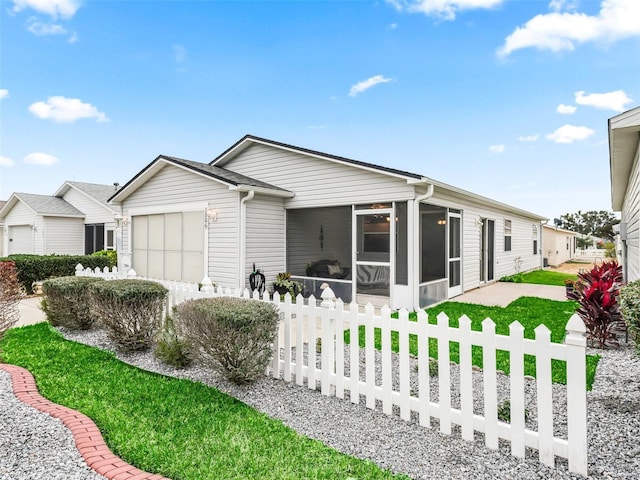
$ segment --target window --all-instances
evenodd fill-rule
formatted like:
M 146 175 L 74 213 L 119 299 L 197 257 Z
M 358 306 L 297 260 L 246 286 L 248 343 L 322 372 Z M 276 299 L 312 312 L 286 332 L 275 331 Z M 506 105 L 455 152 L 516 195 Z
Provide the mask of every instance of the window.
M 114 230 L 110 229 L 106 231 L 106 240 L 105 249 L 110 250 L 114 250 L 115 248 L 115 234 Z
M 570 237 L 566 237 L 566 250 L 568 251 L 570 248 Z
M 513 250 L 512 249 L 512 224 L 511 220 L 506 220 L 505 218 L 504 223 L 504 250 L 505 252 Z
M 536 255 L 538 254 L 538 241 L 539 240 L 535 239 L 533 241 L 533 254 Z
M 85 255 L 89 255 L 97 251 L 100 251 L 104 249 L 105 231 L 104 224 L 85 224 Z

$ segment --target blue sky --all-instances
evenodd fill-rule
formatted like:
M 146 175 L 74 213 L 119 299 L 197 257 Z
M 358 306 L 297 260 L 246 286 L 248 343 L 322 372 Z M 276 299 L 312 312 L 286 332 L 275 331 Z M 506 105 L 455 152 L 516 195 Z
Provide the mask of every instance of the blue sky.
M 238 1 L 0 0 L 0 200 L 17 191 L 51 194 L 66 180 L 102 183 L 125 182 L 161 153 L 207 163 L 247 133 L 291 144 L 418 173 L 552 218 L 575 210 L 610 209 L 607 119 L 640 103 L 640 0 L 538 0 Z

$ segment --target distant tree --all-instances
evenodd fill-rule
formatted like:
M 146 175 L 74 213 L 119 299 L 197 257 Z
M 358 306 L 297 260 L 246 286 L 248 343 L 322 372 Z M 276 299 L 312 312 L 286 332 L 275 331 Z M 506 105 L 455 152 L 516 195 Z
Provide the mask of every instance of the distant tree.
M 613 226 L 621 222 L 612 212 L 606 211 L 591 211 L 583 212 L 579 211 L 576 213 L 568 213 L 560 216 L 560 227 L 585 235 L 589 235 L 613 241 L 614 237 Z
M 594 240 L 590 237 L 576 237 L 576 244 L 579 249 L 586 249 L 592 246 Z

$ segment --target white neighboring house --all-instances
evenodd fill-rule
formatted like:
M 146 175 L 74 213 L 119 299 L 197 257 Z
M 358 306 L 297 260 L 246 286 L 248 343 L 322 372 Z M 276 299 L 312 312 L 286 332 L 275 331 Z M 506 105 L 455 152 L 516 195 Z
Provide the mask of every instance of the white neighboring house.
M 115 193 L 110 202 L 122 207 L 124 267 L 132 266 L 140 276 L 195 282 L 206 276 L 223 287 L 246 288 L 254 264 L 264 272 L 269 287 L 278 272 L 290 272 L 296 280 L 304 284 L 306 292 L 319 296 L 321 284 L 326 282 L 343 301 L 386 303 L 393 307 L 419 308 L 443 300 L 517 272 L 542 267 L 542 223 L 548 219 L 413 173 L 363 162 L 247 135 L 208 164 L 160 155 Z
M 3 230 L 2 255 L 23 253 L 44 255 L 51 254 L 66 254 L 77 255 L 88 254 L 107 248 L 115 249 L 115 222 L 114 217 L 120 209 L 106 204 L 106 200 L 115 191 L 113 186 L 75 182 L 65 182 L 53 196 L 24 193 L 13 193 L 0 210 L 0 217 L 4 221 Z
M 609 119 L 608 124 L 609 137 L 612 204 L 613 211 L 621 212 L 621 222 L 619 226 L 618 242 L 620 246 L 620 254 L 625 281 L 634 281 L 640 279 L 640 162 L 639 158 L 640 142 L 640 107 L 636 107 Z
M 102 250 L 115 250 L 115 241 L 116 219 L 120 213 L 120 208 L 114 205 L 107 204 L 108 200 L 116 191 L 116 186 L 72 181 L 66 181 L 53 196 L 63 199 L 84 213 L 84 254 L 88 254 Z
M 576 238 L 578 234 L 575 232 L 550 225 L 543 225 L 543 256 L 547 259 L 550 266 L 557 266 L 574 258 L 576 251 Z
M 4 237 L 4 218 L 0 217 L 0 257 L 4 256 L 3 255 Z M 6 201 L 0 201 L 0 212 L 6 203 Z

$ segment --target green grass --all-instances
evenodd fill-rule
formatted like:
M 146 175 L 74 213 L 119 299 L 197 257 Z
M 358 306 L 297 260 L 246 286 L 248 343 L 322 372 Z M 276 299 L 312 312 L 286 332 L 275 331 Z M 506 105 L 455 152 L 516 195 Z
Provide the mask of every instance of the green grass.
M 52 401 L 83 412 L 94 420 L 113 452 L 138 468 L 177 480 L 232 479 L 301 479 L 386 479 L 395 477 L 374 464 L 342 454 L 314 440 L 303 437 L 279 421 L 271 419 L 233 398 L 203 384 L 146 372 L 117 360 L 112 353 L 68 341 L 46 323 L 9 330 L 0 344 L 3 361 L 24 367 L 34 375 L 41 394 Z
M 564 286 L 564 280 L 570 279 L 575 281 L 578 277 L 574 274 L 570 274 L 546 270 L 537 270 L 530 272 L 521 275 L 522 284 L 523 283 L 547 285 L 560 286 Z
M 564 340 L 566 323 L 578 305 L 574 302 L 563 302 L 530 297 L 521 297 L 506 307 L 489 307 L 480 305 L 452 302 L 446 302 L 428 309 L 429 323 L 435 324 L 437 315 L 441 312 L 447 313 L 450 327 L 458 328 L 458 319 L 465 314 L 472 320 L 472 329 L 478 331 L 482 330 L 481 322 L 489 316 L 496 324 L 496 334 L 509 335 L 509 325 L 517 319 L 525 328 L 524 336 L 531 339 L 535 338 L 534 329 L 541 324 L 545 324 L 551 331 L 551 342 L 562 343 Z M 552 382 L 566 384 L 566 361 L 552 360 Z M 586 360 L 587 374 L 587 388 L 591 390 L 595 376 L 596 369 L 600 356 L 589 355 Z M 509 355 L 507 351 L 497 350 L 496 369 L 509 373 Z M 535 357 L 525 354 L 525 374 L 535 376 Z M 473 346 L 472 351 L 472 363 L 482 369 L 482 347 Z M 450 341 L 450 360 L 459 363 L 459 343 Z M 410 354 L 418 355 L 417 336 L 409 335 Z M 429 356 L 437 359 L 437 339 L 431 338 L 429 342 Z M 399 337 L 397 332 L 392 332 L 392 351 L 399 352 Z M 375 329 L 375 349 L 381 349 L 381 329 Z M 362 325 L 359 330 L 359 347 L 365 347 L 365 331 Z M 350 330 L 345 330 L 344 335 L 345 342 L 350 343 Z M 416 313 L 411 313 L 410 320 L 416 321 Z

